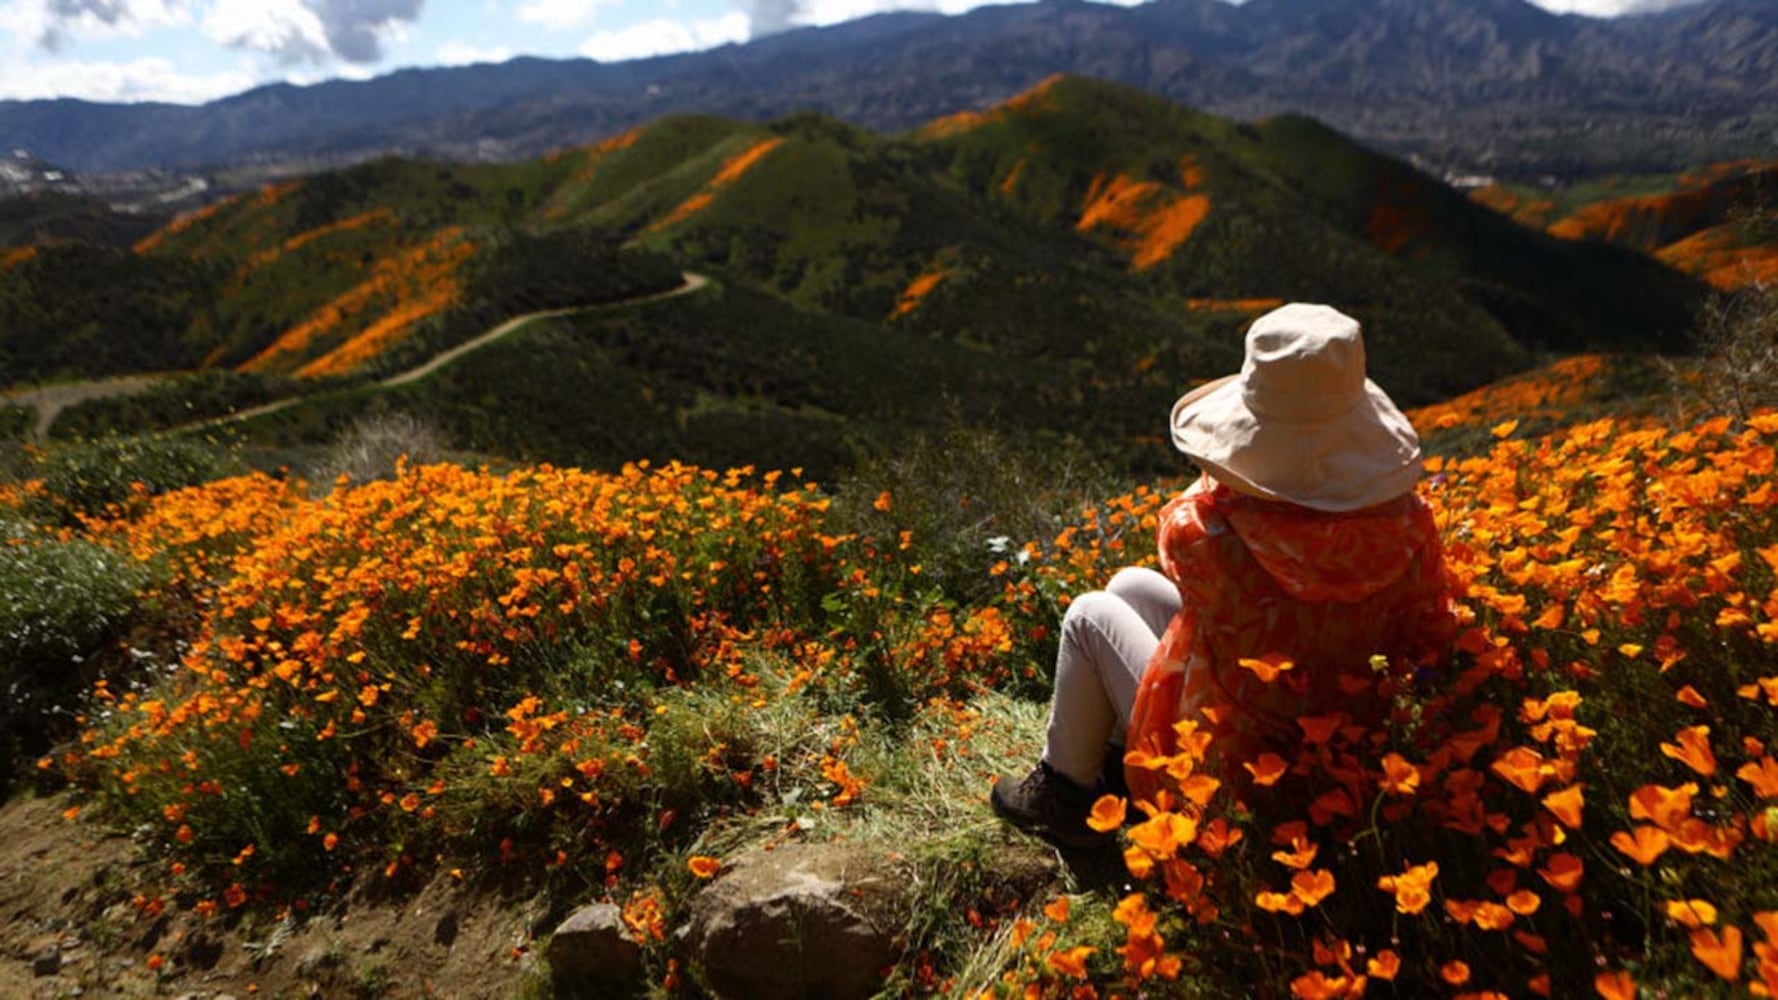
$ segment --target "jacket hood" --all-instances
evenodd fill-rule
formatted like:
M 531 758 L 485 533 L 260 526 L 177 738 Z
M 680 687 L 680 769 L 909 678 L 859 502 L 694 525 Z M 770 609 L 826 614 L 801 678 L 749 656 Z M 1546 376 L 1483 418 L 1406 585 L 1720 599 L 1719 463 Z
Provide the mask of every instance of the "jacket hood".
M 1266 573 L 1293 599 L 1311 602 L 1357 603 L 1392 585 L 1406 573 L 1426 546 L 1435 540 L 1430 535 L 1430 519 L 1415 516 L 1421 501 L 1411 493 L 1380 505 L 1347 514 L 1332 514 L 1242 497 L 1223 510 L 1227 522 Z

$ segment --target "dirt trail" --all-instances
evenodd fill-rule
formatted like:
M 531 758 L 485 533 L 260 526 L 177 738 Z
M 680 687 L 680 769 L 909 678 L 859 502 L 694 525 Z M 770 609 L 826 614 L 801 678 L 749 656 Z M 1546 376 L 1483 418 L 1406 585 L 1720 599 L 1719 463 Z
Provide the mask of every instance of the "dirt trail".
M 0 403 L 36 409 L 37 418 L 31 430 L 32 440 L 41 441 L 46 437 L 50 427 L 63 409 L 95 399 L 138 394 L 171 377 L 167 372 L 124 376 L 107 379 L 65 383 L 0 393 Z
M 676 288 L 631 299 L 531 313 L 509 319 L 474 338 L 438 354 L 422 364 L 376 383 L 381 388 L 391 388 L 419 381 L 447 365 L 538 320 L 600 310 L 637 307 L 697 292 L 711 283 L 708 277 L 688 271 L 682 273 L 682 284 Z M 38 416 L 31 433 L 32 441 L 42 441 L 61 410 L 89 400 L 138 394 L 179 373 L 147 373 L 108 379 L 67 383 L 0 393 L 0 403 L 35 408 Z M 300 395 L 227 415 L 174 429 L 194 429 L 248 420 L 275 413 L 304 401 Z
M 709 284 L 708 277 L 690 272 L 682 272 L 682 283 L 678 288 L 637 298 L 585 307 L 576 307 L 529 314 L 512 319 L 466 342 L 441 353 L 429 361 L 413 369 L 390 377 L 378 384 L 383 387 L 394 387 L 420 380 L 461 357 L 499 339 L 536 320 L 603 309 L 636 307 L 697 292 Z

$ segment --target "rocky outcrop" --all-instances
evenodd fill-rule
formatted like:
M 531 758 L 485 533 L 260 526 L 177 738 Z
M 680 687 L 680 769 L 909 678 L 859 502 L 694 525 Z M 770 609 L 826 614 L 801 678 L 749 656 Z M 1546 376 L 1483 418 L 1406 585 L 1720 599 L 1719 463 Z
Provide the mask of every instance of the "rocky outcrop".
M 912 870 L 905 862 L 881 854 L 863 853 L 856 846 L 799 844 L 746 853 L 693 900 L 689 922 L 677 935 L 688 965 L 712 993 L 726 1000 L 795 1000 L 802 998 L 863 998 L 879 992 L 883 970 L 895 963 L 902 949 Z
M 597 903 L 582 908 L 574 913 L 555 930 L 545 950 L 553 981 L 558 987 L 571 991 L 583 991 L 602 984 L 611 985 L 632 981 L 638 976 L 641 966 L 641 952 L 637 943 L 627 934 L 619 906 L 609 903 Z

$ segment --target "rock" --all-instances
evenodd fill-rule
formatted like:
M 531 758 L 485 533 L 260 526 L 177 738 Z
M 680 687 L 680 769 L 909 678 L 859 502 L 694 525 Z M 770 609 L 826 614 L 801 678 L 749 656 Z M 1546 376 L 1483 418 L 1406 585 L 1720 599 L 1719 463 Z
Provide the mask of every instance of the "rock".
M 544 951 L 554 980 L 560 987 L 569 989 L 590 983 L 616 983 L 630 980 L 640 972 L 640 947 L 628 937 L 619 906 L 609 903 L 597 903 L 578 909 L 554 931 Z
M 34 976 L 50 976 L 55 975 L 60 971 L 62 962 L 60 952 L 57 947 L 51 946 L 40 951 L 32 958 L 32 971 Z
M 342 964 L 342 957 L 337 947 L 317 945 L 308 950 L 296 963 L 296 975 L 305 978 L 315 978 L 325 970 L 336 968 Z
M 688 961 L 716 996 L 730 1000 L 793 1000 L 797 998 L 841 999 L 870 997 L 880 991 L 883 970 L 895 962 L 901 950 L 910 879 L 905 864 L 846 845 L 783 845 L 772 851 L 756 851 L 738 858 L 730 869 L 692 901 L 690 920 L 678 934 Z

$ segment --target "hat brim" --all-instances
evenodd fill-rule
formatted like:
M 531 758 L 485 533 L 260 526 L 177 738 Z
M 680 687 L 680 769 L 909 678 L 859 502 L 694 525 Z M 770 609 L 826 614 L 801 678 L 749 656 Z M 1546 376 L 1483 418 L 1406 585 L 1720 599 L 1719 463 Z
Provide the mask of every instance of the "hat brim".
M 1240 375 L 1231 375 L 1199 386 L 1175 402 L 1170 423 L 1174 445 L 1201 465 L 1215 478 L 1242 492 L 1328 512 L 1354 511 L 1381 503 L 1411 491 L 1423 473 L 1419 440 L 1409 421 L 1378 386 L 1366 379 L 1363 393 L 1345 413 L 1309 424 L 1262 420 L 1246 404 Z

